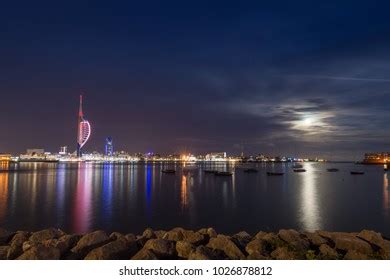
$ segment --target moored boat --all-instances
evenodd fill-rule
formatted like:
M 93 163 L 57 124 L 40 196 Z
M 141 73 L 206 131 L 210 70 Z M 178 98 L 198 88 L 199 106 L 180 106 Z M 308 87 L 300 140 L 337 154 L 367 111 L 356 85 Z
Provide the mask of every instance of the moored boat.
M 215 170 L 204 170 L 204 173 L 213 174 L 217 173 L 219 171 Z
M 306 171 L 306 169 L 300 168 L 295 168 L 293 171 L 297 173 L 307 172 Z
M 365 173 L 362 171 L 351 171 L 350 174 L 353 175 L 362 175 Z
M 337 172 L 340 170 L 336 168 L 330 168 L 326 170 L 329 172 Z

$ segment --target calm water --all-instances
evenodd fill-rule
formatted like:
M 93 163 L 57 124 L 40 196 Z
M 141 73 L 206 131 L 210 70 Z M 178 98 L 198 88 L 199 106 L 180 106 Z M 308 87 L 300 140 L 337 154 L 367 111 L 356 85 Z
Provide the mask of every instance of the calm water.
M 0 226 L 12 230 L 21 229 L 36 230 L 48 227 L 57 227 L 69 232 L 82 233 L 96 229 L 138 233 L 148 226 L 157 229 L 169 229 L 178 226 L 195 229 L 203 227 L 212 226 L 220 232 L 231 233 L 243 230 L 254 233 L 260 230 L 277 230 L 281 228 L 294 228 L 300 230 L 311 230 L 320 229 L 344 231 L 358 231 L 364 228 L 374 229 L 390 237 L 390 204 L 389 173 L 384 172 L 382 166 L 357 166 L 353 164 L 305 163 L 306 173 L 294 173 L 289 164 L 253 164 L 260 172 L 252 174 L 244 173 L 242 168 L 222 164 L 213 166 L 200 165 L 184 167 L 180 164 L 129 164 L 121 165 L 82 163 L 70 164 L 25 163 L 17 165 L 2 163 L 1 168 L 20 168 L 23 172 L 0 173 Z M 212 174 L 204 174 L 203 169 L 235 170 L 233 177 L 217 177 Z M 266 170 L 283 171 L 287 173 L 283 176 L 267 177 Z M 162 174 L 161 170 L 168 167 L 177 169 L 176 175 Z M 365 170 L 365 175 L 353 176 L 348 172 L 355 169 Z M 325 170 L 330 167 L 340 168 L 340 172 L 330 173 Z

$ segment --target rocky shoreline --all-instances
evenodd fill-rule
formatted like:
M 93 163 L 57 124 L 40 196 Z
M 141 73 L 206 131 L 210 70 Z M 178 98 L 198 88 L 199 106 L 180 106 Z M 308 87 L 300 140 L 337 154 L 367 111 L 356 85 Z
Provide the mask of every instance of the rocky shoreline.
M 195 231 L 176 228 L 169 231 L 154 231 L 148 228 L 141 235 L 114 233 L 109 234 L 100 230 L 82 235 L 68 234 L 58 229 L 50 228 L 35 232 L 18 231 L 12 232 L 0 228 L 0 260 L 95 260 L 124 260 L 128 259 L 137 260 L 154 260 L 165 259 L 220 260 L 224 259 L 237 260 L 247 259 L 252 260 L 266 260 L 270 259 L 283 260 L 317 259 L 336 260 L 344 259 L 351 260 L 365 259 L 390 260 L 390 241 L 374 231 L 366 230 L 356 233 L 319 231 L 313 232 L 298 232 L 294 230 L 281 230 L 277 233 L 261 231 L 253 236 L 243 231 L 230 236 L 219 234 L 212 228 L 206 228 Z

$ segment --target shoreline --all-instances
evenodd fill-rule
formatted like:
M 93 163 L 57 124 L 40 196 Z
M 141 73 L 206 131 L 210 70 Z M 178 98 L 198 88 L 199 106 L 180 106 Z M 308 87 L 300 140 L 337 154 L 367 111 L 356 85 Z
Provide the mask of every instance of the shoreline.
M 131 233 L 125 234 L 114 232 L 110 234 L 100 230 L 84 234 L 68 234 L 59 229 L 50 228 L 35 232 L 20 231 L 12 232 L 0 228 L 0 260 L 126 260 L 153 260 L 176 259 L 183 260 L 187 259 L 196 260 L 292 260 L 359 260 L 363 259 L 382 260 L 390 260 L 390 240 L 384 237 L 379 233 L 369 230 L 354 233 L 321 231 L 309 232 L 299 232 L 292 229 L 283 229 L 278 232 L 265 232 L 261 231 L 253 236 L 244 231 L 231 235 L 218 234 L 213 228 L 204 228 L 196 231 L 179 228 L 175 228 L 169 231 L 146 229 L 140 236 Z

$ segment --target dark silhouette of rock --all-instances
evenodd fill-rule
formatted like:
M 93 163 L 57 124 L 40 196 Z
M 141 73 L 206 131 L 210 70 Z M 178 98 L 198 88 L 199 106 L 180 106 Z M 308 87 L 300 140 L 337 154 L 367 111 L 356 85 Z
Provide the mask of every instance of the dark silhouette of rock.
M 207 243 L 207 247 L 223 251 L 230 259 L 244 259 L 245 257 L 244 253 L 240 250 L 236 244 L 232 241 L 230 237 L 222 235 L 219 235 L 215 238 L 211 238 L 208 244 Z
M 141 250 L 135 255 L 130 259 L 134 260 L 158 260 L 158 258 L 154 252 L 145 248 Z
M 85 235 L 79 240 L 76 246 L 71 249 L 71 252 L 75 254 L 80 258 L 84 258 L 90 251 L 105 244 L 109 242 L 110 240 L 106 233 L 103 231 L 99 230 Z
M 152 239 L 147 241 L 143 249 L 147 249 L 153 251 L 153 253 L 162 258 L 172 258 L 177 255 L 175 242 L 169 240 L 161 239 Z
M 100 247 L 96 248 L 89 252 L 85 259 L 88 260 L 122 260 L 129 259 L 137 253 L 138 249 L 135 241 L 129 242 L 126 238 L 122 237 L 124 238 L 119 238 Z
M 52 239 L 56 239 L 60 237 L 65 234 L 61 230 L 53 228 L 49 228 L 49 229 L 42 230 L 34 233 L 30 236 L 29 240 L 33 242 L 38 242 L 36 243 L 42 242 L 46 240 Z
M 39 246 L 34 246 L 25 252 L 20 256 L 16 259 L 19 260 L 56 260 L 60 259 L 60 252 L 59 248 L 47 247 L 43 245 L 37 245 Z
M 178 256 L 178 257 L 186 259 L 188 259 L 189 256 L 192 251 L 196 249 L 196 247 L 192 244 L 186 241 L 177 241 L 176 244 L 176 249 Z

